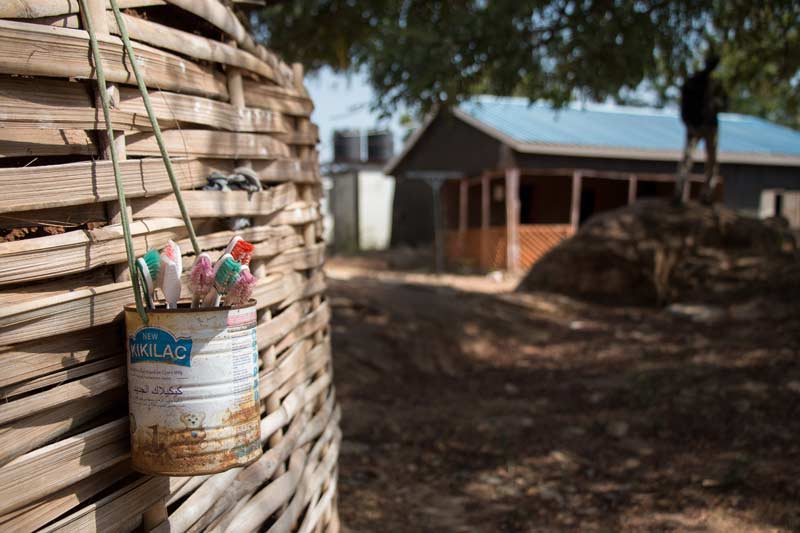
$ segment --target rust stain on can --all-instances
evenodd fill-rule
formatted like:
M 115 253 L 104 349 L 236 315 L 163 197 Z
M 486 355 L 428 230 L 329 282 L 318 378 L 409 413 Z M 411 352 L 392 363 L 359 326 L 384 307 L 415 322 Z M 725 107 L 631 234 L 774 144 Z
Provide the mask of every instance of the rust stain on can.
M 127 355 L 132 462 L 137 470 L 153 474 L 184 476 L 216 473 L 252 462 L 261 455 L 256 328 L 256 311 L 253 302 L 249 306 L 234 308 L 155 310 L 148 313 L 149 323 L 144 325 L 133 307 L 126 306 Z

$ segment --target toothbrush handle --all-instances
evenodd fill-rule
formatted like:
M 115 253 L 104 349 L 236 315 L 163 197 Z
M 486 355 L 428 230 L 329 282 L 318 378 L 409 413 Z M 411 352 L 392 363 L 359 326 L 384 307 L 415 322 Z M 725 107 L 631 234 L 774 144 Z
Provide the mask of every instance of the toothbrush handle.
M 191 306 L 192 308 L 196 308 L 200 306 L 202 299 L 202 295 L 198 294 L 194 293 L 196 294 L 193 294 Z
M 203 302 L 202 307 L 218 307 L 220 303 L 221 297 L 216 288 L 212 288 L 206 296 Z

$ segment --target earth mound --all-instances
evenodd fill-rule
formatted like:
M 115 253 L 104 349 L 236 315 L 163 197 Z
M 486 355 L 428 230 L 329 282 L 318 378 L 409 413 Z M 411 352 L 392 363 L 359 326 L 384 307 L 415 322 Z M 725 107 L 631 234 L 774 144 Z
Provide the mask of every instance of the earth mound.
M 773 294 L 788 297 L 787 291 L 797 292 L 800 281 L 800 270 L 796 240 L 782 219 L 760 220 L 740 215 L 722 205 L 710 207 L 691 202 L 682 206 L 674 206 L 664 200 L 641 200 L 631 206 L 594 216 L 571 238 L 564 241 L 536 263 L 519 285 L 518 290 L 556 292 L 597 302 L 628 305 L 659 305 L 676 301 L 720 302 Z

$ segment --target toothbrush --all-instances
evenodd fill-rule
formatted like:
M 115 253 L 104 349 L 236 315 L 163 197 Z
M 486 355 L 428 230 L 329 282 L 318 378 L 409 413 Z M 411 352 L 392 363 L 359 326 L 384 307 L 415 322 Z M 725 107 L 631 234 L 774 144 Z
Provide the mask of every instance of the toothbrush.
M 237 261 L 244 265 L 248 265 L 251 259 L 254 249 L 254 245 L 246 241 L 239 236 L 234 236 L 229 243 L 223 253 L 223 254 L 229 254 Z
M 221 298 L 236 281 L 241 269 L 241 264 L 234 260 L 230 254 L 224 254 L 217 262 L 214 269 L 214 286 L 205 297 L 203 307 L 219 307 Z
M 197 258 L 191 270 L 189 280 L 189 287 L 193 295 L 192 300 L 192 307 L 195 308 L 199 306 L 201 302 L 213 287 L 214 279 L 214 267 L 209 253 L 201 253 Z
M 154 292 L 155 288 L 154 279 L 157 281 L 160 269 L 160 258 L 159 253 L 155 250 L 148 250 L 141 258 L 137 259 L 136 264 L 144 286 L 144 290 L 148 305 L 151 310 L 154 309 Z
M 256 282 L 256 278 L 251 274 L 248 266 L 243 264 L 238 278 L 225 297 L 225 305 L 232 306 L 242 305 L 248 302 L 254 289 Z
M 174 241 L 170 240 L 162 251 L 160 258 L 160 266 L 157 285 L 161 290 L 164 295 L 167 309 L 173 309 L 177 308 L 177 302 L 180 297 L 181 288 L 180 279 L 182 271 L 182 265 L 180 248 Z

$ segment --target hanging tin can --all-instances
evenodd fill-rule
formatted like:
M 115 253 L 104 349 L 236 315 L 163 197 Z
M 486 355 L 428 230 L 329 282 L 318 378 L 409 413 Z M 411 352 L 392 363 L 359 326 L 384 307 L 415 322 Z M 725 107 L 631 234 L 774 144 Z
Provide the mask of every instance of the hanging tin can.
M 258 394 L 258 361 L 255 302 L 251 300 L 247 305 L 239 307 L 191 308 L 183 303 L 176 309 L 157 308 L 148 312 L 149 323 L 145 325 L 133 305 L 126 306 L 127 357 L 132 463 L 136 470 L 151 474 L 185 476 L 217 473 L 252 462 L 262 454 L 260 439 L 260 412 Z

